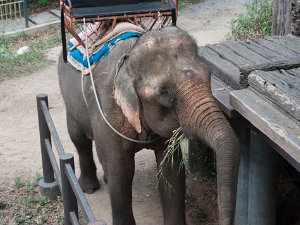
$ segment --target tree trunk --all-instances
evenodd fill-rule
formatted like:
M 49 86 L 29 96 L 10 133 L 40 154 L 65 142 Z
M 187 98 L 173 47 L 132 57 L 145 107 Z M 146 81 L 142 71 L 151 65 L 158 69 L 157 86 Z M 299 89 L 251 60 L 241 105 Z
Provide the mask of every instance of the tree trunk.
M 280 35 L 278 36 L 286 35 L 291 33 L 291 14 L 292 8 L 291 10 L 293 0 L 273 0 L 273 4 L 272 11 L 273 11 L 272 18 L 272 35 Z

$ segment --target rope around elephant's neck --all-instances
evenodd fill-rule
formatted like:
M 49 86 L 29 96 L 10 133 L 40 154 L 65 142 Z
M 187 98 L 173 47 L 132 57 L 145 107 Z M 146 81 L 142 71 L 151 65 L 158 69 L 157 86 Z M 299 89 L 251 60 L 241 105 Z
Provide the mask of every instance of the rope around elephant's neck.
M 118 135 L 124 139 L 129 141 L 132 142 L 140 144 L 147 144 L 152 143 L 158 139 L 155 139 L 147 141 L 142 141 L 133 139 L 126 136 L 122 134 L 113 127 L 110 123 L 105 116 L 101 106 L 99 100 L 96 90 L 94 82 L 93 74 L 91 69 L 88 50 L 88 46 L 87 27 L 85 22 L 85 18 L 83 18 L 85 33 L 85 47 L 87 60 L 89 71 L 92 87 L 96 102 L 100 114 L 107 125 L 113 131 Z M 118 61 L 117 66 L 118 67 L 116 72 L 116 76 L 117 76 L 121 66 L 123 65 L 125 58 L 124 54 Z M 85 102 L 87 105 L 86 96 L 85 98 L 84 87 L 83 89 L 84 82 L 83 77 L 81 80 L 82 92 Z

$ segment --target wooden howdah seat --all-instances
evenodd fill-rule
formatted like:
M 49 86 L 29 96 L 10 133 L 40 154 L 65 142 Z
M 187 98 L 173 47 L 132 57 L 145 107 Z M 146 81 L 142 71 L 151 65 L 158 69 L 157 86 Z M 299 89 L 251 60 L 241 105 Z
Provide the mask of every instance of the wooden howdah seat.
M 108 23 L 110 27 L 114 28 L 119 21 L 128 21 L 140 26 L 147 31 L 157 27 L 158 21 L 162 26 L 172 22 L 172 25 L 176 25 L 177 9 L 177 0 L 60 0 L 61 18 L 61 29 L 64 61 L 67 62 L 66 30 L 83 46 L 85 45 L 84 41 L 78 34 L 78 24 L 82 24 L 85 20 L 86 23 L 92 23 L 104 21 Z

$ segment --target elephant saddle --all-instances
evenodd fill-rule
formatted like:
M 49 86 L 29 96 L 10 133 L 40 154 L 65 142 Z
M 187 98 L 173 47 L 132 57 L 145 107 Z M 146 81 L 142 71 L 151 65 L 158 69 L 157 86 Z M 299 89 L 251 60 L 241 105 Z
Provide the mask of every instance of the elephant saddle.
M 93 53 L 95 49 L 99 47 L 99 44 L 94 44 L 100 40 L 111 41 L 108 45 L 112 45 L 115 41 L 112 41 L 112 37 L 122 40 L 123 38 L 134 34 L 128 34 L 118 38 L 114 34 L 110 36 L 110 33 L 116 30 L 119 23 L 122 22 L 128 22 L 144 30 L 141 32 L 138 30 L 136 33 L 142 33 L 154 29 L 158 29 L 169 24 L 171 21 L 173 25 L 176 25 L 177 11 L 177 0 L 60 0 L 61 18 L 61 28 L 63 52 L 64 61 L 67 62 L 67 48 L 72 51 L 72 50 L 77 49 L 84 55 L 82 48 L 85 48 L 86 42 L 85 37 L 87 36 L 89 40 L 90 46 L 88 47 L 90 52 Z M 66 38 L 66 30 L 71 34 L 72 38 L 67 47 Z M 84 30 L 86 26 L 82 27 L 83 22 L 87 24 L 87 35 L 86 35 Z
M 101 59 L 103 57 L 109 54 L 110 51 L 119 43 L 128 38 L 133 37 L 139 37 L 146 32 L 144 29 L 128 22 L 122 22 L 117 24 L 113 30 L 110 30 L 111 28 L 105 26 L 104 22 L 99 22 L 87 25 L 86 29 L 89 39 L 93 39 L 93 42 L 89 45 L 87 49 L 83 46 L 78 44 L 77 38 L 71 38 L 68 44 L 68 62 L 72 65 L 78 70 L 79 70 L 84 74 L 88 74 L 90 70 L 94 68 Z M 85 34 L 82 32 L 77 35 L 83 38 Z M 98 38 L 103 33 L 108 33 L 100 39 Z M 88 63 L 88 58 L 90 63 L 90 69 Z

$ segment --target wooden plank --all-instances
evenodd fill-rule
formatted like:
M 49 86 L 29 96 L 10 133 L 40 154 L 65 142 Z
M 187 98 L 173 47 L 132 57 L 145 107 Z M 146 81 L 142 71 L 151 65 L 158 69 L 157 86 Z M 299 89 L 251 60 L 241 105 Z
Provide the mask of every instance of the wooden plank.
M 286 72 L 291 72 L 292 74 L 296 76 L 297 79 L 300 79 L 300 68 L 294 68 Z
M 222 81 L 229 85 L 234 89 L 240 89 L 243 87 L 242 86 L 239 81 L 240 81 L 240 69 L 228 61 L 223 59 L 217 54 L 211 50 L 206 47 L 198 47 L 198 55 L 201 61 L 204 63 L 211 69 L 212 73 L 219 77 Z
M 230 103 L 233 107 L 236 110 L 259 130 L 264 134 L 278 146 L 280 147 L 279 153 L 297 169 L 300 171 L 300 123 L 296 120 L 283 112 L 252 89 L 249 88 L 247 89 L 232 91 L 230 95 Z
M 239 68 L 247 66 L 252 66 L 255 64 L 246 58 L 236 54 L 236 53 L 226 46 L 221 43 L 222 44 L 206 45 L 206 47 L 217 53 L 220 57 L 225 59 L 233 64 Z
M 268 99 L 276 104 L 296 119 L 300 119 L 300 100 L 294 96 L 286 93 L 286 91 L 281 90 L 285 88 L 283 84 L 277 83 L 274 85 L 263 78 L 260 74 L 264 73 L 266 72 L 258 71 L 254 71 L 249 75 L 248 80 L 250 87 L 251 87 L 260 93 L 268 98 Z
M 296 97 L 299 98 L 300 98 L 300 76 L 298 77 L 294 74 L 293 74 L 291 70 L 286 70 L 283 69 L 272 72 L 274 73 L 274 74 L 277 78 L 282 80 L 287 83 L 287 84 L 291 90 L 294 90 L 298 92 Z
M 289 79 L 289 77 L 283 74 L 276 70 L 276 71 L 267 72 L 261 71 L 255 71 L 254 74 L 258 75 L 262 78 L 267 82 L 271 84 L 276 88 L 277 88 L 288 95 L 291 95 L 298 99 L 300 102 L 300 92 L 296 87 L 295 89 L 295 85 L 291 79 Z
M 300 54 L 289 49 L 282 45 L 275 42 L 271 39 L 257 39 L 253 41 L 267 48 L 287 58 L 300 58 Z
M 267 58 L 271 61 L 273 62 L 284 61 L 290 59 L 282 55 L 277 53 L 277 52 L 272 51 L 269 49 L 253 41 L 247 41 L 243 42 L 238 42 L 247 48 Z M 299 57 L 300 59 L 300 56 Z
M 249 61 L 253 62 L 253 64 L 248 66 L 241 66 L 239 67 L 240 71 L 240 84 L 245 87 L 249 84 L 247 78 L 250 73 L 251 72 L 257 68 L 259 68 L 263 65 L 268 65 L 273 61 L 271 61 L 255 52 L 247 48 L 241 44 L 237 42 L 233 41 L 226 41 L 222 43 L 229 48 L 236 54 L 246 58 L 250 60 Z
M 264 37 L 268 40 L 270 40 L 274 42 L 282 45 L 286 48 L 292 50 L 294 52 L 299 54 L 300 52 L 300 38 L 295 37 L 291 35 L 286 35 L 288 36 L 280 36 L 268 37 Z
M 230 93 L 232 90 L 232 88 L 228 86 L 221 81 L 215 76 L 212 76 L 211 81 L 211 87 L 212 93 L 220 108 L 225 114 L 231 118 L 238 117 L 239 115 L 233 108 L 230 104 L 229 101 L 229 97 Z
M 248 67 L 240 68 L 241 74 L 243 74 L 246 78 L 252 71 L 257 70 L 270 71 L 282 69 L 289 69 L 297 67 L 300 67 L 300 59 L 298 58 L 293 58 L 295 59 L 284 60 L 286 61 L 271 62 L 258 65 L 254 67 Z
M 264 64 L 272 62 L 265 57 L 258 54 L 247 48 L 238 42 L 234 41 L 226 41 L 222 43 L 228 47 L 236 53 L 236 54 L 248 59 L 250 61 L 254 63 L 254 65 L 259 65 Z

